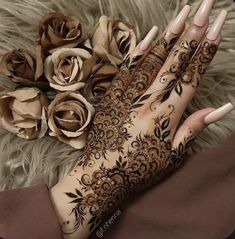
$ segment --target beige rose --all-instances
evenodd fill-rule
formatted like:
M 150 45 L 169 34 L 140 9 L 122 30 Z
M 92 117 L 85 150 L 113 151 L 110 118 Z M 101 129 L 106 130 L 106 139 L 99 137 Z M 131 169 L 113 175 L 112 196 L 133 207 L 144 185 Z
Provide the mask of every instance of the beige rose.
M 119 69 L 114 66 L 110 64 L 99 64 L 94 67 L 91 75 L 86 81 L 86 83 L 83 89 L 83 94 L 86 99 L 91 103 L 96 106 L 110 87 L 113 79 L 116 75 L 118 73 Z
M 9 92 L 4 96 L 0 97 L 0 121 L 2 126 L 7 130 L 17 135 L 22 138 L 29 139 L 34 139 L 43 137 L 47 131 L 47 122 L 46 117 L 48 104 L 46 100 L 38 89 L 34 88 L 20 88 L 13 92 Z
M 96 57 L 91 55 L 88 51 L 78 48 L 61 48 L 54 52 L 53 54 L 46 58 L 45 63 L 45 75 L 48 80 L 51 87 L 57 90 L 62 91 L 74 91 L 79 89 L 84 86 L 84 81 L 90 73 L 92 68 L 96 62 Z
M 95 112 L 93 106 L 81 95 L 77 93 L 69 92 L 64 93 L 59 93 L 51 103 L 49 106 L 48 115 L 48 125 L 50 130 L 49 135 L 57 138 L 63 142 L 68 144 L 77 149 L 81 149 L 85 146 L 86 134 L 90 123 Z
M 72 16 L 66 16 L 60 13 L 51 13 L 45 16 L 44 16 L 39 25 L 39 38 L 38 43 L 42 46 L 43 50 L 44 51 L 48 51 L 51 53 L 57 49 L 61 47 L 74 47 L 76 46 L 85 40 L 85 34 L 84 34 L 82 26 L 80 22 L 76 17 Z
M 115 65 L 120 65 L 127 54 L 128 54 L 135 48 L 136 44 L 136 36 L 133 30 L 133 27 L 121 20 L 108 18 L 107 16 L 100 16 L 99 22 L 95 28 L 91 41 L 94 52 L 102 59 L 110 62 Z
M 24 86 L 34 86 L 38 88 L 44 88 L 42 89 L 48 88 L 48 84 L 43 77 L 43 62 L 41 48 L 39 45 L 36 49 L 36 54 L 34 54 L 27 50 L 23 49 L 13 50 L 8 53 L 7 53 L 2 57 L 0 65 L 0 72 L 5 75 L 9 77 L 11 80 Z

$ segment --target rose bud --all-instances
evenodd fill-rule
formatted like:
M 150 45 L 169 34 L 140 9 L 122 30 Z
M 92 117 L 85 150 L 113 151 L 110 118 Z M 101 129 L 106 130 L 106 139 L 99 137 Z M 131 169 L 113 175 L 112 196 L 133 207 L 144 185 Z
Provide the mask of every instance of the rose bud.
M 119 19 L 113 19 L 106 16 L 101 16 L 98 23 L 95 28 L 92 38 L 91 42 L 93 49 L 97 56 L 106 61 L 110 61 L 113 65 L 120 65 L 125 57 L 127 55 L 135 48 L 136 44 L 136 36 L 134 32 L 133 27 L 123 21 Z
M 45 16 L 44 16 L 39 25 L 39 38 L 38 43 L 42 46 L 43 50 L 44 51 L 52 53 L 52 52 L 61 47 L 74 47 L 81 43 L 85 40 L 85 34 L 84 34 L 82 26 L 80 22 L 76 17 L 72 16 L 66 16 L 60 13 L 51 13 Z
M 118 73 L 119 69 L 114 66 L 110 64 L 97 64 L 93 69 L 91 76 L 87 79 L 84 87 L 82 92 L 83 92 L 84 97 L 94 106 L 98 106 L 97 105 L 111 85 L 113 79 L 116 75 Z
M 82 149 L 85 145 L 86 136 L 88 128 L 90 124 L 95 111 L 92 105 L 81 95 L 77 93 L 69 92 L 64 93 L 59 93 L 51 103 L 49 106 L 48 115 L 48 125 L 50 130 L 49 135 L 55 137 L 65 143 L 68 144 L 77 149 Z
M 43 62 L 41 48 L 39 45 L 37 48 L 36 46 L 36 53 L 35 55 L 29 51 L 24 49 L 13 50 L 8 53 L 7 53 L 2 57 L 0 65 L 0 73 L 1 73 L 9 77 L 13 82 L 18 83 L 24 86 L 31 86 L 43 89 L 47 89 L 48 87 L 48 83 L 43 76 Z
M 22 138 L 29 139 L 34 139 L 43 137 L 47 131 L 47 120 L 46 118 L 48 103 L 45 97 L 41 93 L 38 89 L 34 88 L 20 88 L 13 92 L 9 92 L 4 96 L 0 97 L 0 121 L 2 126 L 7 130 L 13 133 Z
M 51 87 L 57 90 L 62 91 L 75 91 L 83 87 L 85 83 L 83 82 L 90 73 L 92 68 L 96 63 L 96 57 L 91 55 L 88 51 L 78 48 L 61 48 L 54 52 L 53 54 L 46 58 L 45 63 L 45 75 L 48 80 Z

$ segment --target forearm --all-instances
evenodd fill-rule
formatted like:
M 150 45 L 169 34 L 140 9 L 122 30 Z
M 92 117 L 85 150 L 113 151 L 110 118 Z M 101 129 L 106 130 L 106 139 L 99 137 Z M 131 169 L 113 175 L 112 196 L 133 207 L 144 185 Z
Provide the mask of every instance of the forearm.
M 112 198 L 112 193 L 108 194 L 113 189 L 108 188 L 110 180 L 106 175 L 102 175 L 102 163 L 96 162 L 92 166 L 76 167 L 60 182 L 53 187 L 50 191 L 51 198 L 55 208 L 61 227 L 65 239 L 83 239 L 87 238 L 100 222 L 104 216 L 119 203 Z M 112 205 L 106 204 L 110 201 Z
M 75 221 L 77 220 L 73 211 L 76 205 L 75 203 L 69 203 L 77 198 L 69 197 L 69 195 L 75 195 L 76 193 L 76 189 L 80 191 L 81 190 L 80 185 L 76 179 L 76 177 L 72 177 L 68 175 L 60 182 L 50 189 L 50 194 L 52 202 L 55 208 L 56 213 L 58 217 L 63 235 L 65 239 L 84 239 L 88 237 L 90 233 L 89 228 L 87 221 L 88 222 L 90 218 L 88 217 L 84 217 L 84 221 L 79 224 L 80 223 Z M 77 226 L 76 228 L 76 224 L 77 222 Z

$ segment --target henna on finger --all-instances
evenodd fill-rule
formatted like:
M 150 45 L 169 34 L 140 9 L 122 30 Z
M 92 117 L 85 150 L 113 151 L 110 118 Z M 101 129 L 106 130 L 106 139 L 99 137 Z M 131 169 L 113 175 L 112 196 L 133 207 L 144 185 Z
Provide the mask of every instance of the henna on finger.
M 211 63 L 217 51 L 221 41 L 221 31 L 228 13 L 224 9 L 217 18 L 212 26 L 202 41 L 196 53 L 187 68 L 185 72 L 180 76 L 180 80 L 176 83 L 182 90 L 182 94 L 180 95 L 175 92 L 172 93 L 168 102 L 177 102 L 175 106 L 177 114 L 175 116 L 176 123 L 178 123 L 181 117 L 187 106 L 192 99 L 200 82 L 208 67 Z
M 152 94 L 146 105 L 150 110 L 150 111 L 154 111 L 158 105 L 166 101 L 170 96 L 171 92 L 175 91 L 179 95 L 183 94 L 181 84 L 177 84 L 189 64 L 191 59 L 195 53 L 206 32 L 208 26 L 209 20 L 209 14 L 211 9 L 213 5 L 213 0 L 204 0 L 199 9 L 193 18 L 188 28 L 180 41 L 173 50 L 173 51 L 169 56 L 165 63 L 159 72 L 155 80 L 146 92 L 147 95 Z
M 110 104 L 114 105 L 118 104 L 120 98 L 126 90 L 136 70 L 137 65 L 141 64 L 145 57 L 152 42 L 156 36 L 157 34 L 158 29 L 155 25 L 149 32 L 141 43 L 139 43 L 135 49 L 128 55 L 125 58 L 122 64 L 119 72 L 113 80 L 111 86 L 106 93 L 103 98 L 99 103 L 99 106 L 103 108 L 110 107 Z
M 128 87 L 126 91 L 125 91 L 121 100 L 126 102 L 131 105 L 139 100 L 139 99 L 145 92 L 153 82 L 161 68 L 165 62 L 170 52 L 181 35 L 184 30 L 185 26 L 185 22 L 188 16 L 190 11 L 190 6 L 186 5 L 174 20 L 171 21 L 166 30 L 162 35 L 156 44 L 148 53 L 141 64 L 140 63 L 138 67 L 132 78 Z

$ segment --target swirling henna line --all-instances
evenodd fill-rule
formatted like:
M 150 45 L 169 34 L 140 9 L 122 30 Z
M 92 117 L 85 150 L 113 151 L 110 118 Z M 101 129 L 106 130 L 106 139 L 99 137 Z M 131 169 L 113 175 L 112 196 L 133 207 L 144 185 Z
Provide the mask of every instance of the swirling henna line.
M 177 60 L 178 61 L 173 63 L 169 66 L 169 70 L 168 70 L 161 75 L 159 79 L 159 82 L 166 85 L 164 89 L 157 95 L 155 100 L 158 102 L 162 103 L 166 101 L 170 96 L 171 92 L 174 90 L 178 95 L 182 95 L 182 77 L 184 73 L 190 62 L 190 60 L 194 54 L 197 48 L 198 44 L 195 40 L 190 41 L 192 42 L 186 42 L 188 41 L 184 40 L 180 43 L 179 48 L 175 49 L 174 53 L 173 54 Z
M 194 88 L 198 87 L 200 79 L 205 72 L 208 67 L 213 59 L 217 51 L 218 47 L 216 44 L 206 41 L 201 45 L 201 46 L 195 56 L 191 63 L 188 67 L 186 71 L 183 75 L 181 81 L 182 84 L 186 85 L 190 85 Z
M 155 129 L 153 134 L 140 134 L 131 142 L 128 151 L 120 153 L 118 158 L 113 162 L 113 166 L 106 167 L 104 162 L 100 163 L 98 168 L 89 175 L 87 174 L 81 175 L 79 182 L 81 191 L 77 190 L 74 192 L 66 194 L 74 205 L 73 209 L 71 210 L 74 220 L 74 227 L 78 227 L 82 225 L 85 217 L 88 216 L 91 218 L 88 223 L 91 231 L 95 228 L 104 217 L 126 198 L 139 191 L 147 188 L 163 179 L 167 175 L 183 161 L 183 155 L 190 146 L 192 142 L 192 138 L 188 138 L 183 141 L 177 149 L 172 149 L 172 143 L 168 136 L 170 133 L 170 123 L 173 106 L 169 105 L 169 112 L 155 119 Z
M 123 101 L 127 101 L 128 98 L 129 105 L 135 104 L 141 95 L 144 94 L 147 89 L 148 89 L 155 79 L 157 75 L 164 63 L 170 51 L 173 47 L 178 38 L 174 34 L 173 38 L 168 35 L 165 32 L 161 38 L 160 38 L 156 44 L 149 52 L 144 59 L 141 65 L 139 65 L 135 73 L 131 82 L 123 96 L 122 102 Z

